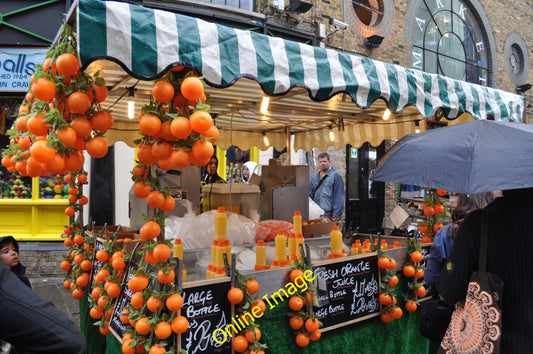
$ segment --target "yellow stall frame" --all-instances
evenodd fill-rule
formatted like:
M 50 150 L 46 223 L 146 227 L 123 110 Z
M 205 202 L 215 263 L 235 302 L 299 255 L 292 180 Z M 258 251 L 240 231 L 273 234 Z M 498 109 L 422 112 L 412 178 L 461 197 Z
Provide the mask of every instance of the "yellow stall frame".
M 68 225 L 68 217 L 64 212 L 69 203 L 67 199 L 39 199 L 39 178 L 32 178 L 32 199 L 10 199 L 0 198 L 0 235 L 11 235 L 20 241 L 56 241 L 61 240 L 61 234 L 63 231 L 64 225 Z

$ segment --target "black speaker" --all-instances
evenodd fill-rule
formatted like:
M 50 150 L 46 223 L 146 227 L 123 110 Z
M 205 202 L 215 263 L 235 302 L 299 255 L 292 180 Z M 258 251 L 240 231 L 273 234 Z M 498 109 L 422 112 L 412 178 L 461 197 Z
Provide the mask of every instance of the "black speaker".
M 374 36 L 367 37 L 365 41 L 366 41 L 366 45 L 369 47 L 379 47 L 379 46 L 382 42 L 384 38 L 385 37 L 383 37 L 376 35 L 372 35 Z

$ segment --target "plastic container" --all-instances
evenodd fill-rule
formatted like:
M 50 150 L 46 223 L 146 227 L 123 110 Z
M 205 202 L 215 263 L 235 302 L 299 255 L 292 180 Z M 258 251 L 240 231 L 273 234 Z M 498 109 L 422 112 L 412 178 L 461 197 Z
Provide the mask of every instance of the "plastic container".
M 202 210 L 206 211 L 223 207 L 227 210 L 243 215 L 251 219 L 253 211 L 259 212 L 260 202 L 260 189 L 258 185 L 239 183 L 224 184 L 218 183 L 205 185 L 202 190 Z
M 182 240 L 178 238 L 174 240 L 173 251 L 173 257 L 183 259 L 183 247 Z
M 215 225 L 214 240 L 218 241 L 221 240 L 226 240 L 227 238 L 227 216 L 225 212 L 225 208 L 223 207 L 218 207 L 218 211 L 215 215 Z
M 333 228 L 330 234 L 331 240 L 330 238 L 331 244 L 331 254 L 334 255 L 338 255 L 342 254 L 343 246 L 342 238 L 343 238 L 342 232 L 340 230 L 337 226 L 333 226 Z
M 302 233 L 303 233 L 302 228 L 302 217 L 300 211 L 295 211 L 293 217 L 293 222 L 294 232 L 295 234 Z

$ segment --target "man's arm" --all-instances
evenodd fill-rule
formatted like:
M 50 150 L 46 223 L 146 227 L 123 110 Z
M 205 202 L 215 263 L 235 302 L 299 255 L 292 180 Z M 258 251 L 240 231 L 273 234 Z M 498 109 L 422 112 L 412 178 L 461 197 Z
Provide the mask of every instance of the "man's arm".
M 344 205 L 344 187 L 343 180 L 339 173 L 335 173 L 335 176 L 333 190 L 333 209 L 332 214 L 333 218 L 337 219 L 337 220 L 341 218 L 343 213 Z

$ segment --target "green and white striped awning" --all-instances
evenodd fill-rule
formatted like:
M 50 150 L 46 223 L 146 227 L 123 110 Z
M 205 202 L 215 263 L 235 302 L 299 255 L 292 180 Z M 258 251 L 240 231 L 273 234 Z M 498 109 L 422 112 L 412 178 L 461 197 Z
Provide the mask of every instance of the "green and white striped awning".
M 378 98 L 385 100 L 390 110 L 398 114 L 408 106 L 415 106 L 422 116 L 429 119 L 441 107 L 447 119 L 454 119 L 466 111 L 476 119 L 485 119 L 491 115 L 495 120 L 522 121 L 524 106 L 523 97 L 509 92 L 452 79 L 329 49 L 325 49 L 256 33 L 232 28 L 178 14 L 120 2 L 92 0 L 79 0 L 77 16 L 79 54 L 84 68 L 97 59 L 106 59 L 116 62 L 130 75 L 141 80 L 150 80 L 162 75 L 171 67 L 177 65 L 190 65 L 204 76 L 208 85 L 218 88 L 229 87 L 242 77 L 251 78 L 259 83 L 266 94 L 274 96 L 284 95 L 296 86 L 307 88 L 311 100 L 324 101 L 340 93 L 349 94 L 360 108 L 367 109 Z

